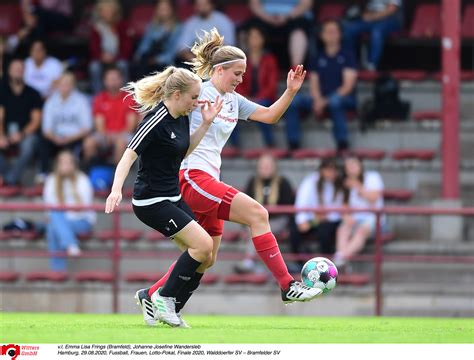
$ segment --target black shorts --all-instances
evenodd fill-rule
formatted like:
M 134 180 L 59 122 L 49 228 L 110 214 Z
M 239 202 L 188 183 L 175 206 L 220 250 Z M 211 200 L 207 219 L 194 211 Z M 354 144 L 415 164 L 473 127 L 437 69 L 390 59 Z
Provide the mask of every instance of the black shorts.
M 139 206 L 133 205 L 134 212 L 138 219 L 147 225 L 168 237 L 171 237 L 177 233 L 193 220 L 195 220 L 195 216 L 189 206 L 181 199 L 176 202 L 167 201 L 169 200 L 159 202 L 148 206 Z

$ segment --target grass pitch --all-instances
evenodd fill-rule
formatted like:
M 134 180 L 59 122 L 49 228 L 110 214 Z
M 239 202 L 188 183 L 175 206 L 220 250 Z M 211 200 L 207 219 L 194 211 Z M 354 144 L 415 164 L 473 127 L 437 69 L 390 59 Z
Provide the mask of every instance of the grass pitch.
M 358 317 L 343 318 L 299 317 L 282 316 L 274 317 L 238 316 L 186 316 L 186 321 L 192 325 L 191 329 L 170 328 L 164 325 L 149 327 L 144 324 L 141 315 L 69 314 L 47 313 L 0 313 L 0 343 L 172 343 L 359 343 L 474 343 L 474 323 L 473 319 Z

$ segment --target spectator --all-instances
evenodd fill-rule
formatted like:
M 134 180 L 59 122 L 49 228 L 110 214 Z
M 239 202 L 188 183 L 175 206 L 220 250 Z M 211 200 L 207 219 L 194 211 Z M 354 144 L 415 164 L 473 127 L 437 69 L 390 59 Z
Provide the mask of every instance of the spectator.
M 53 57 L 48 56 L 46 47 L 44 41 L 40 40 L 37 40 L 32 43 L 30 50 L 30 57 L 27 58 L 25 62 L 25 83 L 39 92 L 43 98 L 47 98 L 53 91 L 56 82 L 59 78 L 63 71 L 63 67 L 60 61 Z
M 116 65 L 121 70 L 125 80 L 128 81 L 128 61 L 132 56 L 132 45 L 131 38 L 128 32 L 126 23 L 121 20 L 121 9 L 118 0 L 97 0 L 95 11 L 96 20 L 94 24 L 89 44 L 91 59 L 89 66 L 92 90 L 94 94 L 98 93 L 101 89 L 102 85 L 102 72 L 104 66 Z
M 46 179 L 43 191 L 43 200 L 46 205 L 56 206 L 63 205 L 69 206 L 90 205 L 93 203 L 93 191 L 92 186 L 87 176 L 78 170 L 77 162 L 73 154 L 67 150 L 63 150 L 57 156 L 53 172 Z M 46 234 L 48 245 L 48 250 L 52 253 L 64 251 L 70 256 L 77 256 L 81 255 L 81 251 L 78 245 L 78 236 L 85 234 L 90 233 L 94 224 L 96 219 L 96 215 L 94 211 L 62 211 L 51 211 L 49 214 L 49 222 L 46 230 Z M 66 271 L 66 259 L 63 257 L 52 255 L 50 262 L 51 269 L 54 271 Z
M 400 30 L 402 26 L 402 0 L 370 0 L 367 4 L 365 11 L 360 18 L 348 21 L 344 25 L 344 31 L 345 45 L 351 49 L 355 54 L 355 47 L 358 42 L 359 36 L 363 34 L 369 34 L 370 38 L 370 48 L 366 68 L 369 70 L 377 70 L 382 55 L 385 38 L 392 33 Z
M 83 159 L 86 164 L 90 165 L 93 161 L 95 156 L 104 159 L 108 149 L 113 149 L 114 164 L 116 165 L 122 156 L 124 151 L 134 132 L 138 122 L 138 115 L 132 108 L 134 104 L 133 99 L 120 89 L 124 84 L 123 78 L 119 69 L 115 68 L 108 68 L 104 74 L 104 82 L 105 90 L 96 95 L 93 101 L 93 113 L 95 128 L 95 133 L 88 136 L 84 139 L 83 146 Z
M 256 171 L 256 176 L 251 177 L 246 186 L 246 193 L 263 205 L 267 206 L 278 205 L 292 205 L 294 202 L 294 193 L 288 180 L 278 173 L 277 163 L 275 158 L 269 154 L 264 154 L 258 159 Z M 298 243 L 293 238 L 297 232 L 293 216 L 289 215 L 270 215 L 270 222 L 273 232 L 281 236 L 285 234 L 289 236 L 291 244 Z M 253 259 L 255 256 L 255 248 L 249 240 L 245 259 L 235 267 L 235 271 L 241 273 L 253 272 L 257 270 L 256 264 Z M 249 238 L 252 236 L 249 232 Z
M 8 69 L 8 78 L 3 80 L 0 86 L 0 186 L 2 182 L 8 185 L 16 185 L 20 182 L 21 176 L 27 165 L 34 156 L 38 139 L 37 134 L 41 121 L 41 115 L 42 101 L 39 93 L 29 86 L 24 83 L 23 75 L 24 73 L 24 64 L 22 60 L 15 59 L 11 62 Z M 15 148 L 19 148 L 19 154 L 9 170 L 7 164 L 5 156 L 7 152 Z
M 332 131 L 337 145 L 337 149 L 341 152 L 345 151 L 349 146 L 346 111 L 355 108 L 356 104 L 355 89 L 357 77 L 356 66 L 353 54 L 341 48 L 341 30 L 338 22 L 334 20 L 328 20 L 321 25 L 320 36 L 323 47 L 318 54 L 310 59 L 309 71 L 310 87 L 311 96 L 302 94 L 296 96 L 285 115 L 290 137 L 290 148 L 296 148 L 300 146 L 300 130 L 299 119 L 300 111 L 308 112 L 312 109 L 318 117 L 327 109 L 333 123 Z
M 178 48 L 178 41 L 181 34 L 182 27 L 177 18 L 173 4 L 170 0 L 158 0 L 156 4 L 153 19 L 148 25 L 135 53 L 134 58 L 134 77 L 139 78 L 153 71 L 162 71 L 166 66 L 174 64 Z
M 345 159 L 344 168 L 343 184 L 344 192 L 344 203 L 351 208 L 365 208 L 370 207 L 379 208 L 383 207 L 383 190 L 384 186 L 383 181 L 379 173 L 375 171 L 364 171 L 362 162 L 357 157 L 349 157 Z M 336 252 L 334 258 L 336 266 L 342 266 L 355 255 L 362 250 L 368 238 L 374 235 L 376 227 L 376 214 L 369 212 L 357 212 L 344 215 L 342 223 L 338 229 L 337 233 Z M 382 226 L 386 220 L 382 217 Z
M 178 42 L 180 47 L 178 56 L 181 61 L 190 61 L 194 56 L 190 50 L 196 40 L 196 36 L 200 36 L 203 35 L 203 31 L 209 31 L 215 27 L 224 38 L 225 45 L 235 45 L 235 27 L 232 21 L 225 15 L 221 12 L 216 10 L 214 0 L 194 0 L 195 8 L 195 15 L 192 16 L 184 22 L 182 34 Z
M 76 156 L 79 156 L 82 142 L 85 136 L 89 134 L 92 128 L 92 121 L 91 108 L 88 99 L 75 88 L 75 79 L 73 73 L 64 73 L 60 78 L 58 82 L 58 90 L 45 102 L 42 126 L 42 143 L 40 147 L 41 171 L 38 181 L 41 181 L 50 169 L 50 158 L 59 151 L 66 148 L 73 151 Z
M 313 27 L 313 17 L 312 12 L 313 0 L 250 0 L 250 8 L 254 16 L 243 28 L 244 30 L 250 24 L 257 24 L 264 27 L 267 33 L 278 38 L 282 37 L 287 38 L 290 66 L 294 67 L 304 63 L 308 46 L 308 40 L 309 34 Z M 273 49 L 276 53 L 278 49 Z
M 257 26 L 253 26 L 248 29 L 247 36 L 247 66 L 245 76 L 237 91 L 249 99 L 263 106 L 271 106 L 277 97 L 277 93 L 279 74 L 278 64 L 276 57 L 265 49 L 265 36 L 262 29 Z M 272 125 L 257 122 L 261 130 L 266 147 L 274 147 L 275 143 L 273 134 Z M 234 145 L 239 145 L 239 125 L 237 125 L 231 136 L 231 140 Z
M 297 190 L 295 208 L 339 207 L 343 205 L 343 193 L 338 169 L 336 160 L 332 158 L 323 159 L 319 167 L 319 172 L 315 172 L 308 175 L 302 181 Z M 298 229 L 301 235 L 307 238 L 309 237 L 318 239 L 319 245 L 319 250 L 324 254 L 332 254 L 335 252 L 336 234 L 337 229 L 341 222 L 341 215 L 337 212 L 331 212 L 317 215 L 313 212 L 304 211 L 296 214 L 295 218 Z M 298 252 L 302 249 L 297 249 Z
M 0 81 L 3 79 L 7 72 L 7 56 L 6 41 L 4 37 L 0 35 Z

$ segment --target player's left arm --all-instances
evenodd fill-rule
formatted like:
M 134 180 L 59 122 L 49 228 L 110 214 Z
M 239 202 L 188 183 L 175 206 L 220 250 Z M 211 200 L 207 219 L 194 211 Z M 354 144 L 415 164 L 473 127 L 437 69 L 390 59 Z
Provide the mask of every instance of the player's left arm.
M 287 88 L 278 100 L 269 107 L 259 105 L 255 111 L 250 115 L 249 119 L 256 121 L 269 124 L 274 124 L 278 122 L 289 106 L 294 97 L 301 87 L 304 81 L 306 74 L 306 70 L 304 70 L 303 65 L 298 65 L 295 70 L 291 69 L 288 74 L 287 79 Z
M 220 99 L 218 95 L 213 103 L 208 100 L 204 100 L 200 101 L 201 109 L 202 121 L 200 125 L 190 136 L 190 145 L 187 152 L 185 157 L 192 153 L 198 145 L 211 125 L 214 119 L 221 110 L 223 103 L 223 99 Z

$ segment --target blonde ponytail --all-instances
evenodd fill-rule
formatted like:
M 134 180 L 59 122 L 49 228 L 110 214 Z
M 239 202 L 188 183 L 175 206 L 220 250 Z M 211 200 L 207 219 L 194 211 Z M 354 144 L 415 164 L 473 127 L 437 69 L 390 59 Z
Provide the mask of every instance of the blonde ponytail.
M 136 82 L 129 82 L 122 90 L 126 91 L 133 99 L 137 103 L 136 110 L 141 113 L 144 113 L 154 108 L 159 102 L 168 98 L 176 91 L 186 92 L 194 81 L 201 82 L 201 79 L 197 75 L 186 69 L 170 66 L 161 72 L 157 72 L 142 79 Z
M 193 66 L 192 69 L 201 79 L 209 79 L 211 76 L 215 66 L 223 63 L 232 62 L 236 60 L 246 60 L 246 54 L 240 49 L 233 46 L 224 46 L 224 37 L 220 35 L 216 28 L 213 28 L 210 32 L 204 31 L 204 35 L 198 39 L 190 51 L 195 55 L 195 58 L 186 64 Z M 232 65 L 223 65 L 224 69 Z

